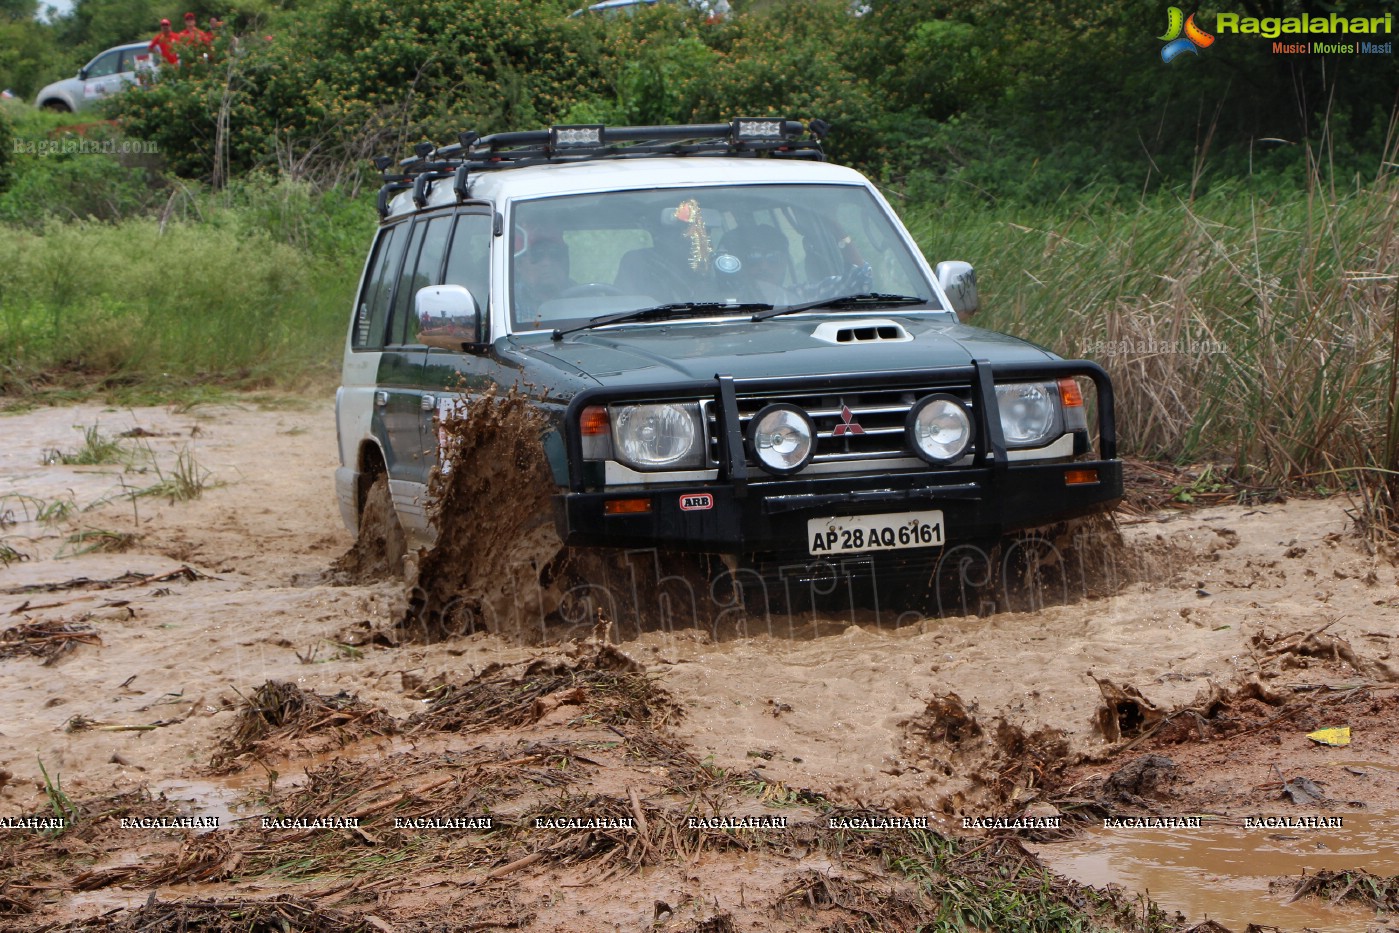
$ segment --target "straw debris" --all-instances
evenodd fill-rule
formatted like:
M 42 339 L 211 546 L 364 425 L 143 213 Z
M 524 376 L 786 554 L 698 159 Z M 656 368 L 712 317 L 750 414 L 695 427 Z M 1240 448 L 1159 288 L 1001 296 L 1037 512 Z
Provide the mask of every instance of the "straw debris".
M 575 658 L 534 660 L 516 675 L 497 665 L 491 665 L 469 682 L 443 690 L 426 711 L 409 719 L 409 732 L 433 731 L 467 733 L 514 728 L 534 723 L 563 705 L 578 708 L 577 720 L 616 725 L 632 723 L 657 728 L 680 715 L 680 708 L 632 659 L 609 645 L 601 645 L 594 652 Z
M 395 720 L 381 709 L 363 703 L 355 696 L 342 692 L 333 696 L 320 695 L 287 682 L 267 681 L 245 702 L 232 735 L 226 739 L 210 761 L 213 773 L 232 773 L 245 769 L 254 759 L 278 752 L 279 747 L 289 743 L 302 746 L 315 745 L 322 749 L 341 746 L 370 735 L 391 735 L 399 731 Z
M 83 621 L 62 622 L 41 620 L 22 624 L 9 628 L 0 633 L 0 659 L 7 659 L 23 655 L 42 658 L 45 665 L 51 665 L 81 644 L 101 645 L 101 640 L 93 626 Z
M 295 897 L 281 896 L 262 901 L 243 899 L 206 899 L 163 901 L 153 895 L 142 907 L 111 912 L 94 918 L 63 924 L 53 924 L 33 929 L 33 933 L 184 933 L 189 930 L 204 933 L 382 933 L 383 928 L 366 919 L 355 918 L 344 912 L 325 908 Z

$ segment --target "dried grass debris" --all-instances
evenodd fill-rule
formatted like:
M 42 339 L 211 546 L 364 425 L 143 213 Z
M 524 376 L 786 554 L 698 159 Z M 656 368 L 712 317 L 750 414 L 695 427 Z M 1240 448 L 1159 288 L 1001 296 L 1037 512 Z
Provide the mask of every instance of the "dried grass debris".
M 319 906 L 311 901 L 289 896 L 280 896 L 264 900 L 239 898 L 217 899 L 161 900 L 153 894 L 141 907 L 109 912 L 95 918 L 35 928 L 31 933 L 188 933 L 341 933 L 381 933 L 382 929 L 366 918 L 358 918 L 344 912 Z
M 409 719 L 409 732 L 431 731 L 469 733 L 521 727 L 535 722 L 564 705 L 579 707 L 579 717 L 603 725 L 639 724 L 654 729 L 679 716 L 682 711 L 665 690 L 655 683 L 632 658 L 606 644 L 575 658 L 537 659 L 516 674 L 499 665 L 491 665 L 467 683 L 442 689 L 427 710 Z
M 0 633 L 0 660 L 25 655 L 42 658 L 45 665 L 51 665 L 81 644 L 101 645 L 101 639 L 92 625 L 79 620 L 69 622 L 40 620 L 11 627 Z
M 398 723 L 383 710 L 361 702 L 357 696 L 344 692 L 331 696 L 322 695 L 283 681 L 267 681 L 244 703 L 232 735 L 226 738 L 211 760 L 210 768 L 215 773 L 232 773 L 246 768 L 251 761 L 286 744 L 318 746 L 322 749 L 342 746 L 370 735 L 393 736 L 398 730 Z
M 1336 871 L 1322 869 L 1311 875 L 1305 875 L 1297 881 L 1293 901 L 1306 897 L 1328 900 L 1333 903 L 1356 903 L 1375 910 L 1394 913 L 1399 910 L 1399 875 L 1385 877 L 1372 874 L 1360 869 Z

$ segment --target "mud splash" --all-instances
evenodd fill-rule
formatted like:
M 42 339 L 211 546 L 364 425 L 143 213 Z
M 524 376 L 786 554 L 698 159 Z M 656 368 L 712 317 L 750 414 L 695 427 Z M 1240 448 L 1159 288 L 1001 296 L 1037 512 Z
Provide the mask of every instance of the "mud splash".
M 513 390 L 501 397 L 490 391 L 440 420 L 446 468 L 435 471 L 429 485 L 430 512 L 436 543 L 408 560 L 417 570 L 409 582 L 408 607 L 396 625 L 396 637 L 419 642 L 484 631 L 524 644 L 552 643 L 610 630 L 614 638 L 658 627 L 713 623 L 736 605 L 733 599 L 714 601 L 710 579 L 714 562 L 709 557 L 563 546 L 554 527 L 552 497 L 556 490 L 541 439 L 548 428 L 545 418 L 532 401 Z
M 1023 807 L 1052 789 L 1073 759 L 1065 732 L 1047 725 L 1030 731 L 1001 717 L 995 717 L 984 727 L 955 692 L 931 698 L 923 712 L 905 723 L 905 755 L 947 777 L 970 776 L 967 787 L 945 794 L 937 805 L 945 813 L 962 813 L 972 806 Z
M 354 585 L 402 579 L 404 571 L 403 560 L 407 551 L 402 528 L 394 512 L 386 477 L 381 476 L 375 478 L 366 494 L 360 520 L 360 529 L 353 546 L 333 562 L 327 575 L 313 575 L 341 585 Z
M 398 626 L 400 633 L 413 640 L 428 640 L 486 630 L 524 641 L 537 632 L 540 623 L 558 611 L 558 597 L 550 582 L 559 573 L 562 546 L 552 525 L 549 497 L 554 487 L 541 440 L 547 425 L 541 413 L 523 396 L 513 391 L 501 398 L 492 391 L 441 419 L 439 430 L 443 443 L 442 462 L 448 466 L 434 471 L 429 486 L 431 517 L 436 533 L 435 544 L 418 555 L 416 579 L 410 582 L 409 607 Z

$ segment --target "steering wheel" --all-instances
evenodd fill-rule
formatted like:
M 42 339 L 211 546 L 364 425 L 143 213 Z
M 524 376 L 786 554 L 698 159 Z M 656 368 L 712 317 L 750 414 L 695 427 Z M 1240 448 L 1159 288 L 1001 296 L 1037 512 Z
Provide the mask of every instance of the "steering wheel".
M 591 282 L 571 287 L 561 292 L 559 298 L 575 298 L 601 296 L 616 296 L 624 294 L 623 290 L 612 284 L 599 282 Z

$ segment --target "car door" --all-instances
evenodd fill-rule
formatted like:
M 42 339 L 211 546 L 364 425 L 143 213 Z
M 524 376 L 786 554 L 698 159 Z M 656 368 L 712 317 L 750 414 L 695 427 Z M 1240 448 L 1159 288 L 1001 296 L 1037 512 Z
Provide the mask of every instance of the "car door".
M 450 212 L 419 216 L 415 219 L 393 300 L 386 343 L 380 360 L 376 401 L 390 481 L 390 490 L 406 529 L 420 533 L 427 527 L 425 506 L 428 475 L 435 460 L 422 444 L 420 426 L 425 408 L 430 410 L 436 403 L 436 396 L 429 392 L 425 398 L 424 369 L 427 348 L 418 340 L 415 297 L 420 288 L 440 284 L 452 223 Z
M 406 220 L 380 228 L 364 274 L 342 366 L 342 384 L 337 396 L 337 423 L 343 469 L 347 470 L 346 481 L 360 478 L 361 473 L 368 471 L 365 461 L 364 444 L 371 440 L 388 462 L 382 413 L 388 395 L 379 386 L 380 366 L 385 346 L 394 287 L 398 280 L 411 229 L 411 222 Z M 347 516 L 358 517 L 358 496 L 363 494 L 364 487 L 357 491 L 348 485 L 340 491 Z
M 423 448 L 428 458 L 428 471 L 440 461 L 445 440 L 442 430 L 442 419 L 463 403 L 496 383 L 498 365 L 484 348 L 489 341 L 490 299 L 490 251 L 495 238 L 493 232 L 494 216 L 489 206 L 467 206 L 454 219 L 442 284 L 462 285 L 470 291 L 481 312 L 483 331 L 478 337 L 483 349 L 477 353 L 432 347 L 427 348 L 424 378 L 425 390 L 431 397 L 424 397 L 420 429 Z
M 94 58 L 83 70 L 83 96 L 85 103 L 105 97 L 119 89 L 125 84 L 120 74 L 121 54 L 120 49 L 111 49 Z

